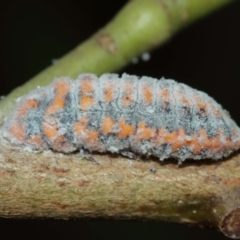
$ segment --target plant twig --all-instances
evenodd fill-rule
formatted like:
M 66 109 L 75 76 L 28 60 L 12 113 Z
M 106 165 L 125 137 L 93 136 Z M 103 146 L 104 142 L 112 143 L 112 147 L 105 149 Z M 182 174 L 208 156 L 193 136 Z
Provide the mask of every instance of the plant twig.
M 224 234 L 230 237 L 240 237 L 240 177 L 240 154 L 223 161 L 189 161 L 180 166 L 175 162 L 169 160 L 163 163 L 153 159 L 141 160 L 129 160 L 124 158 L 105 155 L 95 155 L 99 164 L 92 161 L 82 159 L 78 154 L 72 154 L 66 155 L 50 152 L 42 154 L 24 152 L 20 149 L 11 147 L 1 142 L 0 147 L 1 156 L 0 161 L 0 217 L 29 218 L 35 217 L 62 218 L 102 217 L 118 219 L 154 219 L 178 222 L 184 222 L 196 224 L 204 224 L 219 227 Z
M 112 21 L 87 40 L 78 46 L 66 55 L 60 59 L 54 64 L 31 79 L 24 85 L 16 89 L 3 100 L 0 103 L 1 114 L 0 117 L 0 124 L 7 115 L 8 115 L 15 105 L 15 100 L 19 97 L 27 93 L 38 86 L 48 85 L 54 77 L 67 76 L 75 78 L 81 73 L 88 72 L 99 74 L 106 72 L 114 72 L 130 63 L 132 59 L 146 51 L 150 51 L 151 49 L 164 43 L 178 31 L 187 25 L 215 10 L 229 3 L 233 2 L 233 0 L 180 0 L 176 1 L 168 0 L 133 0 L 128 2 Z

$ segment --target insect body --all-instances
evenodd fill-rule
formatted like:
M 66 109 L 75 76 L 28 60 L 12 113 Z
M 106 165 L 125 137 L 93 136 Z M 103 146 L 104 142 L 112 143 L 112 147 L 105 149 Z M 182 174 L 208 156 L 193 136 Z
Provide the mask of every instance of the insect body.
M 75 82 L 66 76 L 55 80 L 49 86 L 40 88 L 21 98 L 12 114 L 6 121 L 1 134 L 14 145 L 22 146 L 26 149 L 43 151 L 49 149 L 60 152 L 68 153 L 80 149 L 85 149 L 89 151 L 120 153 L 129 157 L 133 155 L 155 156 L 161 160 L 172 157 L 182 161 L 189 158 L 194 159 L 201 159 L 208 158 L 219 159 L 227 156 L 233 151 L 240 148 L 240 130 L 225 110 L 208 95 L 173 80 L 162 79 L 158 80 L 148 77 L 139 78 L 125 74 L 120 77 L 115 74 L 105 74 L 98 78 L 92 74 L 81 74 Z

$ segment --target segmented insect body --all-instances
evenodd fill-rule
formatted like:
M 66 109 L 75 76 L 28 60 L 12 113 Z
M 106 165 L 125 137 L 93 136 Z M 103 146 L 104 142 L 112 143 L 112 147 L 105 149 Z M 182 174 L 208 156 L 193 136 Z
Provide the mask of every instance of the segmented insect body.
M 219 159 L 227 156 L 233 151 L 240 148 L 240 130 L 225 110 L 208 95 L 173 80 L 162 79 L 158 80 L 148 77 L 139 78 L 125 74 L 120 77 L 115 74 L 105 74 L 98 78 L 92 74 L 81 74 L 75 82 L 66 76 L 55 80 L 49 86 L 40 88 L 21 98 L 12 114 L 6 121 L 1 134 L 14 145 L 22 146 L 26 149 L 43 151 L 49 149 L 60 152 L 68 153 L 80 149 L 86 149 L 90 151 L 120 153 L 130 157 L 134 154 L 148 156 L 155 156 L 162 160 L 173 157 L 181 161 L 189 158 L 194 159 L 201 159 L 208 158 Z

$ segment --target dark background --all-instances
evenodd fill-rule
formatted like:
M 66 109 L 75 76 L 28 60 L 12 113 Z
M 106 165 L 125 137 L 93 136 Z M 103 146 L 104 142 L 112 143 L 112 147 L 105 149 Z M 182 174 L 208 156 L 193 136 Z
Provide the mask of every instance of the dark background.
M 70 0 L 66 1 L 44 0 L 35 0 L 31 1 L 23 0 L 10 0 L 0 2 L 0 95 L 4 95 L 36 74 L 51 64 L 52 59 L 59 58 L 91 35 L 98 29 L 106 24 L 127 1 L 119 0 L 92 0 L 84 1 Z M 150 61 L 128 66 L 122 72 L 139 75 L 147 75 L 158 78 L 162 76 L 174 79 L 206 92 L 224 106 L 240 126 L 239 102 L 240 62 L 240 0 L 235 3 L 194 24 L 178 34 L 169 42 L 162 47 L 152 52 Z M 200 239 L 228 239 L 219 232 L 208 228 L 190 227 L 186 225 L 157 222 L 125 221 L 118 221 L 98 219 L 94 220 L 24 220 L 0 219 L 0 240 L 29 239 L 88 239 L 94 240 L 101 239 L 163 239 L 167 240 L 178 239 Z

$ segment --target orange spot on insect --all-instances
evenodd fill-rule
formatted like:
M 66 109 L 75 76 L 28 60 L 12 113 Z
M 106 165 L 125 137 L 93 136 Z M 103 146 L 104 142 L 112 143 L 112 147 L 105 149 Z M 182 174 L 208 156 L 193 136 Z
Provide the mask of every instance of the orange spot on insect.
M 102 124 L 102 130 L 104 134 L 109 134 L 113 132 L 114 123 L 113 119 L 109 118 L 111 117 L 105 116 L 107 117 L 104 117 Z
M 20 141 L 24 141 L 25 131 L 25 124 L 20 125 L 16 120 L 15 123 L 13 123 L 9 130 L 10 133 Z
M 199 110 L 203 110 L 207 111 L 207 107 L 212 114 L 213 112 L 213 115 L 217 118 L 221 117 L 222 115 L 220 111 L 215 105 L 210 102 L 206 102 L 198 97 L 199 96 L 195 96 L 194 99 L 196 103 L 197 107 L 198 105 Z
M 88 130 L 87 127 L 88 121 L 87 117 L 82 117 L 74 126 L 74 130 L 75 130 L 78 137 L 82 139 L 82 141 L 86 143 L 86 144 L 90 144 L 92 143 L 96 144 L 98 140 L 99 132 L 97 131 Z
M 130 96 L 125 93 L 122 97 L 122 104 L 124 107 L 128 107 L 133 101 L 134 100 L 130 97 L 132 96 Z
M 94 103 L 94 98 L 92 97 L 86 96 L 82 96 L 80 100 L 81 101 L 80 106 L 81 106 L 81 110 L 86 110 L 90 108 L 91 108 L 91 107 Z
M 186 140 L 186 146 L 190 147 L 194 153 L 194 154 L 199 153 L 202 149 L 202 147 L 198 140 L 198 137 L 194 135 L 190 137 L 189 138 L 187 142 Z
M 144 85 L 143 88 L 143 92 L 144 98 L 147 103 L 148 104 L 152 103 L 153 99 L 153 94 L 149 86 L 148 85 Z
M 117 136 L 119 138 L 125 138 L 132 135 L 133 134 L 135 130 L 134 126 L 131 125 L 126 123 L 123 119 L 121 119 L 118 124 L 119 126 L 119 130 L 120 130 Z
M 47 124 L 43 124 L 42 128 L 43 130 L 43 132 L 48 139 L 52 139 L 50 138 L 57 136 L 58 130 L 56 125 L 52 125 L 54 126 Z
M 86 140 L 89 142 L 96 143 L 98 140 L 99 132 L 95 131 L 88 131 L 87 133 Z
M 38 106 L 38 102 L 36 100 L 32 99 L 27 99 L 20 107 L 18 110 L 18 115 L 17 113 L 18 117 L 20 117 L 26 115 L 27 111 L 32 108 L 36 108 Z
M 88 121 L 87 117 L 82 117 L 79 121 L 74 124 L 74 129 L 78 134 L 84 132 L 86 129 L 88 122 Z
M 207 106 L 206 102 L 202 102 L 204 101 L 197 96 L 194 96 L 194 100 L 196 104 L 200 111 L 201 110 L 206 110 Z
M 185 132 L 183 128 L 180 128 L 179 130 L 174 133 L 176 134 L 173 134 L 173 139 L 174 137 L 176 138 L 174 142 L 172 143 L 172 147 L 173 151 L 176 151 L 180 149 L 185 143 L 186 136 Z
M 141 121 L 138 125 L 137 133 L 136 134 L 136 138 L 138 141 L 145 140 L 149 140 L 154 137 L 156 130 L 155 128 L 150 128 L 146 127 L 146 123 L 143 121 Z
M 163 141 L 165 141 L 164 138 L 166 136 L 167 132 L 165 128 L 160 128 L 156 133 L 156 137 L 154 141 L 155 145 L 154 143 L 155 147 L 158 147 L 166 142 Z
M 41 138 L 38 134 L 34 134 L 36 135 L 31 135 L 28 140 L 28 142 L 29 142 L 36 145 L 41 146 L 43 146 L 43 142 Z
M 166 109 L 171 99 L 170 98 L 170 93 L 168 89 L 159 89 L 159 96 L 161 100 L 163 110 L 164 109 Z
M 188 107 L 189 108 L 190 107 L 190 103 L 188 99 L 187 99 L 182 91 L 179 91 L 178 94 L 179 98 L 181 102 L 184 107 Z
M 219 130 L 218 128 L 218 134 L 214 137 L 209 139 L 210 144 L 209 144 L 214 150 L 215 151 L 220 151 L 227 146 L 229 146 L 230 149 L 231 147 L 230 148 L 231 144 L 231 140 L 226 136 L 225 135 L 220 128 Z M 222 138 L 222 142 L 221 140 Z
M 165 138 L 165 142 L 167 143 L 171 143 L 171 144 L 176 140 L 176 136 L 177 134 L 175 131 L 167 134 L 166 134 Z
M 180 149 L 184 141 L 184 140 L 185 139 L 180 137 L 185 137 L 185 134 L 183 130 L 179 131 L 174 131 L 170 133 L 167 133 L 164 138 L 165 143 L 170 144 L 172 148 L 173 153 L 174 152 L 178 150 L 179 150 L 179 147 Z
M 218 118 L 222 116 L 222 115 L 219 109 L 216 108 L 213 104 L 209 104 L 209 105 L 212 109 L 212 111 L 215 117 Z
M 55 97 L 53 101 L 50 105 L 46 111 L 46 116 L 53 114 L 59 110 L 63 110 L 65 105 L 65 98 L 66 94 L 70 91 L 70 83 L 62 80 L 63 81 L 57 81 L 54 86 L 54 88 L 56 92 Z
M 94 79 L 89 77 L 81 81 L 80 89 L 81 93 L 80 102 L 80 106 L 81 110 L 86 110 L 90 108 L 91 108 L 94 103 Z
M 170 96 L 169 90 L 167 89 L 160 89 L 161 95 L 162 98 L 167 99 L 169 100 Z
M 83 79 L 81 83 L 81 87 L 80 85 L 81 90 L 83 93 L 88 92 L 93 92 L 94 90 L 94 86 L 93 88 L 94 84 L 94 79 L 90 77 L 86 77 L 88 78 Z
M 105 101 L 108 102 L 112 101 L 114 97 L 114 87 L 112 86 L 110 86 L 104 89 L 105 97 Z
M 66 149 L 64 148 L 68 149 L 69 147 L 70 145 L 71 147 L 71 142 L 63 135 L 59 135 L 61 136 L 57 136 L 54 140 L 52 144 L 54 150 L 55 149 L 60 149 L 58 148 Z
M 210 138 L 208 137 L 206 132 L 205 129 L 201 129 L 203 130 L 199 130 L 201 131 L 201 135 L 199 136 L 204 135 L 205 137 L 204 143 L 204 148 L 211 149 L 214 151 L 218 151 L 220 152 L 223 146 L 221 141 L 220 140 L 219 136 L 217 135 L 214 137 Z
M 133 82 L 132 82 L 126 81 L 128 82 L 123 83 L 123 87 L 122 85 L 123 91 L 122 89 L 123 94 L 122 95 L 121 102 L 123 106 L 123 107 L 127 107 L 133 103 L 135 99 L 134 98 L 134 86 Z

